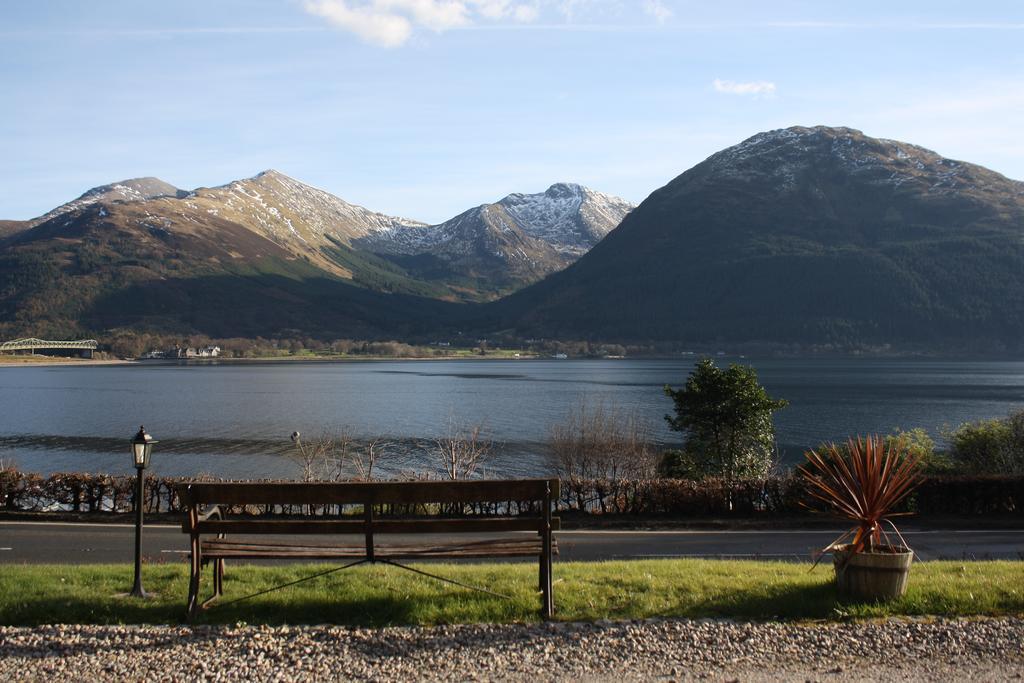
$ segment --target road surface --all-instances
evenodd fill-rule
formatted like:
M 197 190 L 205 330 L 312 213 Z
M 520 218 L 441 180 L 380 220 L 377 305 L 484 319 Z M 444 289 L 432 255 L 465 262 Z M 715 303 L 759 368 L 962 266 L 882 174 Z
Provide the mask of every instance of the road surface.
M 756 530 L 734 531 L 714 530 L 656 531 L 565 531 L 557 533 L 561 561 L 580 561 L 680 557 L 736 558 L 806 561 L 813 551 L 833 541 L 843 530 L 838 527 L 833 530 Z M 25 522 L 1 522 L 0 527 L 0 563 L 123 563 L 132 561 L 134 533 L 132 525 L 111 524 Z M 1024 530 L 937 530 L 904 531 L 904 537 L 921 560 L 946 559 L 1007 559 L 1024 560 Z M 148 561 L 184 561 L 188 553 L 187 537 L 178 526 L 156 525 L 144 528 L 143 552 Z M 413 536 L 393 535 L 386 540 L 397 543 L 423 541 L 424 535 Z

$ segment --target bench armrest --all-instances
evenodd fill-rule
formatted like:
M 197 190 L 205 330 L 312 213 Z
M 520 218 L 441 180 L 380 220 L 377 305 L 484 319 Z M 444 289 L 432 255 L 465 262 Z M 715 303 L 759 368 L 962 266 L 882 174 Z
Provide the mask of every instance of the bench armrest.
M 195 524 L 207 521 L 214 518 L 221 520 L 225 518 L 224 512 L 219 505 L 213 505 L 202 513 L 195 516 Z M 190 510 L 182 521 L 182 531 L 185 533 L 197 533 L 192 523 L 193 517 Z
M 214 505 L 202 514 L 198 516 L 198 521 L 206 521 L 215 517 L 222 520 L 224 519 L 224 514 L 219 505 Z

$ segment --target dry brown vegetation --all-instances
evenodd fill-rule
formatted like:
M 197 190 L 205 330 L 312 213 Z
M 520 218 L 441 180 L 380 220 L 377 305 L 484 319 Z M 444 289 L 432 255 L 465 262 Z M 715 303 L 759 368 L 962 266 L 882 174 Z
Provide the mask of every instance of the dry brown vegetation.
M 492 454 L 494 449 L 494 444 L 487 432 L 484 423 L 468 424 L 459 423 L 452 416 L 449 420 L 446 434 L 434 440 L 431 450 L 437 462 L 441 465 L 444 475 L 450 480 L 470 479 L 480 472 L 483 465 Z
M 598 490 L 594 490 L 594 482 L 607 482 L 610 488 L 625 480 L 648 479 L 654 478 L 659 453 L 652 440 L 650 423 L 635 411 L 602 402 L 593 405 L 582 399 L 569 414 L 565 422 L 550 427 L 549 446 L 558 475 L 567 493 L 576 497 L 578 509 L 586 509 L 589 500 L 596 496 L 600 503 L 601 512 L 605 511 L 605 499 L 609 492 L 598 486 Z

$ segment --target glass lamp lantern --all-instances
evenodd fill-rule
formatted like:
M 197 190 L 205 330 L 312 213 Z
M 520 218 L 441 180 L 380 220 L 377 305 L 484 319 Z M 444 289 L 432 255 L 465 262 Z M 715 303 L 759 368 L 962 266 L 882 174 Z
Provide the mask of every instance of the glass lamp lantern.
M 139 430 L 131 442 L 133 458 L 133 463 L 136 468 L 141 470 L 149 467 L 152 448 L 154 444 L 158 443 L 152 436 L 145 432 L 144 426 L 140 426 Z

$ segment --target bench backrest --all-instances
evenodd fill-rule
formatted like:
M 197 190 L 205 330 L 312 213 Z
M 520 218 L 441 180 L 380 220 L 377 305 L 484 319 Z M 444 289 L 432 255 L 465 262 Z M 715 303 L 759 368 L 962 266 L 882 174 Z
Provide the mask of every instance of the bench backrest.
M 405 482 L 281 483 L 227 483 L 187 482 L 174 485 L 184 506 L 215 504 L 234 505 L 308 505 L 353 504 L 360 505 L 393 504 L 466 503 L 558 500 L 560 482 L 556 479 L 528 479 L 524 480 L 484 480 Z
M 491 531 L 558 530 L 560 521 L 552 516 L 552 504 L 558 499 L 560 482 L 556 479 L 532 479 L 528 480 L 491 480 L 403 482 L 285 483 L 222 483 L 188 482 L 174 485 L 179 497 L 188 512 L 182 528 L 188 533 L 324 534 L 341 533 L 407 533 L 426 532 L 441 533 Z M 373 505 L 498 503 L 513 502 L 539 502 L 534 514 L 500 517 L 485 517 L 462 519 L 379 519 L 373 513 Z M 223 505 L 347 505 L 363 506 L 363 520 L 310 518 L 306 519 L 201 519 L 198 513 L 202 506 Z

